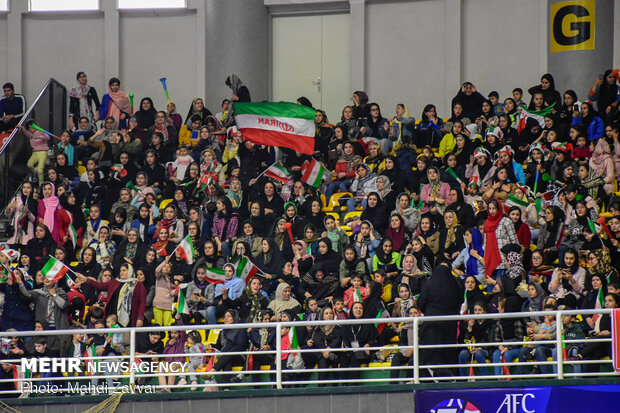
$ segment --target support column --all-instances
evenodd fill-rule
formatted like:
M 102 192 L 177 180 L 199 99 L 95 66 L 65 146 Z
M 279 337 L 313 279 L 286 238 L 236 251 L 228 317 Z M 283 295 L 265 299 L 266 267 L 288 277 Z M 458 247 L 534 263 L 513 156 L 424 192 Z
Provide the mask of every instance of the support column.
M 598 75 L 612 68 L 614 32 L 614 1 L 592 0 L 580 2 L 548 0 L 548 10 L 547 31 L 549 49 L 548 54 L 548 72 L 554 76 L 555 84 L 560 93 L 568 89 L 574 89 L 581 101 L 585 100 L 589 89 L 594 83 Z
M 461 83 L 465 80 L 468 81 L 474 81 L 471 79 L 462 79 L 462 19 L 462 0 L 446 0 L 446 7 L 445 23 L 444 27 L 448 27 L 451 29 L 446 32 L 446 43 L 444 48 L 445 56 L 445 62 L 449 63 L 445 65 L 445 91 L 444 102 L 447 113 L 451 113 L 451 100 L 460 88 Z
M 120 72 L 120 13 L 116 8 L 116 1 L 100 1 L 101 9 L 104 13 L 104 39 L 107 39 L 104 43 L 104 54 L 105 58 L 104 65 L 104 74 L 105 90 L 107 94 L 107 82 L 112 77 L 118 77 L 122 80 L 122 76 Z
M 22 44 L 22 24 L 23 14 L 28 13 L 28 2 L 24 1 L 12 1 L 9 8 L 9 12 L 7 16 L 7 80 L 13 83 L 17 93 L 25 93 L 25 86 L 23 83 L 23 67 Z
M 350 93 L 356 90 L 365 90 L 365 37 L 366 33 L 365 28 L 365 0 L 349 0 L 350 5 L 349 28 L 350 33 L 349 46 L 349 51 L 350 73 L 349 77 L 350 87 Z

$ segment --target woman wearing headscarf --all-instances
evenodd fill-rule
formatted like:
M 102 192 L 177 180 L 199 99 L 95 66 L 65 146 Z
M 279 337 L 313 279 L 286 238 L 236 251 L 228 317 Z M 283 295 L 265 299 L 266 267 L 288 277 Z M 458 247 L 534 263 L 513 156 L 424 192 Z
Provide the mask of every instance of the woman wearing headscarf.
M 202 98 L 198 98 L 193 99 L 189 110 L 184 123 L 187 125 L 191 125 L 191 121 L 192 117 L 197 115 L 200 117 L 201 125 L 205 125 L 206 123 L 207 117 L 212 116 L 212 114 L 204 105 Z
M 598 275 L 600 279 L 605 281 L 606 285 L 613 283 L 613 284 L 617 284 L 620 282 L 620 278 L 617 269 L 613 267 L 611 257 L 608 250 L 602 248 L 591 251 L 588 255 L 588 264 L 584 288 L 585 291 L 589 291 L 592 287 L 591 278 L 596 275 Z
M 253 257 L 253 263 L 263 272 L 262 276 L 264 279 L 263 286 L 266 290 L 270 288 L 272 280 L 278 272 L 280 268 L 282 257 L 280 250 L 274 240 L 266 237 L 262 242 L 261 252 Z
M 476 227 L 472 227 L 465 230 L 464 235 L 465 246 L 452 264 L 454 268 L 454 272 L 460 276 L 474 276 L 478 282 L 482 282 L 484 279 L 484 254 L 482 234 Z M 456 268 L 462 265 L 464 266 L 464 271 Z
M 88 278 L 84 275 L 78 273 L 78 277 L 86 283 L 100 290 L 106 290 L 109 298 L 106 308 L 107 315 L 116 314 L 120 325 L 124 327 L 140 327 L 144 325 L 144 315 L 146 308 L 146 290 L 143 283 L 137 281 L 132 264 L 125 263 L 120 266 L 119 273 L 119 278 L 113 279 L 103 283 L 98 282 L 95 278 L 91 277 Z
M 387 176 L 383 175 L 379 175 L 376 180 L 377 192 L 382 203 L 384 209 L 391 208 L 392 205 L 395 205 L 396 199 L 396 194 L 392 187 L 390 180 Z M 385 211 L 383 213 L 385 214 L 389 211 Z M 385 215 L 383 218 L 385 219 Z
M 337 296 L 336 294 L 340 291 L 338 275 L 337 273 L 331 273 L 323 268 L 321 264 L 315 263 L 312 269 L 307 273 L 302 276 L 302 287 L 306 292 L 306 297 L 311 296 L 317 300 L 319 307 L 322 307 L 326 305 Z
M 396 284 L 408 284 L 411 296 L 414 297 L 420 293 L 428 277 L 428 275 L 422 272 L 417 265 L 417 260 L 411 252 L 403 256 L 401 262 L 402 268 L 396 280 Z
M 383 270 L 388 279 L 392 282 L 398 274 L 398 270 L 401 264 L 401 253 L 393 251 L 393 241 L 387 237 L 382 239 L 377 249 L 372 262 L 372 269 L 373 273 L 379 270 Z
M 121 241 L 114 253 L 112 260 L 112 266 L 116 269 L 120 269 L 121 265 L 125 263 L 128 263 L 132 265 L 136 268 L 142 267 L 147 251 L 146 245 L 140 240 L 138 229 L 132 229 L 128 231 L 127 238 Z
M 507 214 L 514 224 L 515 231 L 520 245 L 526 250 L 529 250 L 530 246 L 531 238 L 531 232 L 528 224 L 524 223 L 522 220 L 522 213 L 521 208 L 517 206 L 512 206 Z
M 134 116 L 138 123 L 138 127 L 145 130 L 149 128 L 154 125 L 157 111 L 154 107 L 153 100 L 149 97 L 144 97 L 140 102 L 140 109 L 136 112 Z
M 540 283 L 534 282 L 530 282 L 528 285 L 528 298 L 523 303 L 521 310 L 523 312 L 534 312 L 543 311 L 544 307 L 545 301 L 547 297 Z M 528 321 L 533 321 L 537 323 L 541 323 L 544 317 L 533 316 L 528 318 Z
M 340 263 L 342 259 L 342 256 L 332 249 L 332 242 L 329 238 L 325 237 L 320 240 L 318 244 L 319 252 L 315 259 L 315 265 L 321 266 L 322 269 L 328 274 L 333 274 L 337 276 L 340 267 Z
M 462 191 L 458 188 L 451 188 L 449 194 L 452 203 L 446 207 L 446 211 L 455 211 L 458 222 L 463 228 L 467 228 L 471 227 L 475 225 L 475 216 L 473 208 L 471 204 L 465 202 L 464 196 Z
M 562 100 L 559 92 L 556 90 L 553 76 L 549 73 L 545 73 L 541 78 L 541 83 L 532 87 L 527 90 L 532 96 L 537 93 L 542 93 L 545 106 L 549 106 L 554 105 L 555 110 L 559 110 L 562 104 Z
M 43 199 L 38 202 L 38 223 L 43 224 L 48 228 L 56 244 L 60 241 L 58 220 L 59 222 L 59 210 L 63 207 L 61 207 L 59 198 L 55 194 L 56 189 L 52 183 L 46 181 L 42 186 Z
M 341 157 L 338 160 L 332 173 L 332 176 L 336 178 L 334 181 L 329 184 L 325 192 L 325 197 L 328 204 L 333 193 L 339 190 L 342 192 L 348 191 L 352 181 L 356 174 L 356 167 L 362 160 L 359 155 L 355 154 L 354 147 L 352 142 L 347 141 L 343 145 L 343 149 Z
M 302 308 L 300 303 L 292 296 L 291 286 L 285 282 L 279 282 L 275 294 L 275 298 L 269 303 L 268 308 L 272 310 L 277 317 L 279 315 L 286 310 L 291 310 L 295 313 L 298 314 L 302 312 Z
M 57 245 L 50 233 L 47 227 L 43 224 L 36 224 L 34 232 L 34 237 L 28 241 L 23 252 L 31 258 L 31 273 L 34 274 L 43 267 L 55 250 Z
M 392 213 L 390 217 L 390 224 L 388 229 L 386 233 L 386 237 L 392 240 L 393 250 L 397 252 L 401 252 L 405 250 L 406 247 L 409 242 L 408 232 L 405 226 L 405 223 L 402 217 L 396 213 Z
M 577 301 L 582 293 L 584 288 L 586 273 L 584 269 L 579 266 L 578 253 L 573 249 L 570 248 L 565 251 L 563 259 L 553 272 L 549 286 L 549 290 L 552 296 L 556 298 L 559 304 L 563 304 L 569 307 L 577 308 Z
M 212 235 L 218 245 L 218 247 L 222 252 L 226 260 L 230 257 L 232 245 L 237 237 L 238 225 L 238 217 L 234 213 L 230 199 L 226 197 L 220 197 L 216 203 L 217 211 L 213 220 Z
M 444 214 L 444 220 L 445 226 L 440 231 L 439 243 L 440 249 L 440 254 L 450 261 L 454 260 L 465 246 L 463 241 L 464 229 L 459 223 L 456 213 L 453 211 L 446 211 Z
M 387 177 L 389 180 L 391 188 L 395 194 L 401 193 L 404 191 L 407 184 L 407 180 L 405 176 L 406 172 L 401 169 L 399 162 L 396 156 L 392 155 L 388 155 L 385 160 L 385 168 L 380 173 L 380 175 Z
M 421 218 L 419 210 L 411 205 L 411 197 L 405 192 L 401 192 L 398 196 L 396 203 L 395 209 L 393 210 L 391 215 L 396 213 L 402 217 L 404 221 L 406 229 L 410 232 L 414 232 L 417 228 Z
M 11 220 L 11 224 L 14 229 L 14 233 L 7 241 L 8 244 L 17 248 L 24 246 L 34 237 L 34 229 L 37 221 L 38 211 L 38 204 L 33 195 L 33 184 L 27 181 L 22 184 L 20 193 L 14 197 L 5 209 L 5 213 Z
M 226 78 L 225 84 L 232 90 L 233 95 L 231 100 L 234 102 L 251 102 L 250 93 L 248 89 L 243 83 L 239 77 L 235 74 L 232 74 Z M 231 112 L 229 109 L 229 113 Z
M 440 180 L 439 171 L 438 167 L 431 166 L 427 168 L 427 173 L 429 184 L 423 186 L 420 194 L 420 198 L 423 203 L 423 207 L 420 211 L 422 215 L 430 213 L 432 216 L 437 218 L 444 213 L 446 206 L 451 204 L 449 197 L 450 186 Z
M 173 242 L 177 243 L 183 240 L 185 231 L 184 224 L 178 217 L 178 213 L 176 207 L 169 204 L 164 210 L 163 218 L 157 225 L 155 233 L 155 237 L 158 237 L 160 231 L 164 228 L 168 230 L 168 238 Z
M 131 107 L 129 97 L 126 93 L 120 90 L 121 84 L 120 80 L 117 78 L 111 78 L 108 83 L 108 92 L 102 97 L 102 101 L 99 110 L 99 119 L 103 120 L 109 117 L 115 118 L 115 128 L 119 128 L 121 125 L 121 121 L 126 119 L 131 111 Z
M 358 256 L 357 251 L 354 245 L 350 245 L 344 249 L 344 257 L 340 263 L 340 286 L 344 288 L 348 287 L 351 281 L 351 277 L 358 274 L 364 281 L 368 281 L 368 271 L 366 267 L 366 262 Z
M 591 141 L 604 137 L 604 123 L 598 113 L 594 109 L 590 103 L 585 102 L 581 104 L 581 111 L 574 111 L 571 125 L 581 125 L 586 133 L 587 138 Z
M 337 367 L 343 359 L 343 352 L 330 352 L 329 349 L 333 348 L 337 349 L 342 347 L 345 334 L 342 327 L 335 325 L 319 325 L 308 336 L 304 347 L 308 349 L 315 349 L 320 350 L 313 354 L 312 358 L 318 365 L 319 369 L 332 369 L 334 372 L 332 379 L 336 380 L 340 378 Z M 325 307 L 320 311 L 318 316 L 319 320 L 334 320 L 334 312 L 331 307 Z M 321 381 L 329 379 L 329 372 L 319 373 L 319 380 Z M 308 366 L 308 361 L 305 365 Z
M 491 184 L 496 168 L 492 163 L 492 157 L 489 151 L 483 147 L 479 147 L 474 150 L 473 155 L 466 167 L 465 175 L 468 180 L 472 180 L 472 177 L 477 177 L 480 186 L 485 187 Z
M 89 85 L 87 77 L 84 72 L 78 72 L 76 76 L 77 82 L 76 86 L 72 88 L 69 94 L 70 101 L 69 104 L 69 113 L 73 116 L 75 121 L 82 117 L 97 120 L 97 113 L 101 105 L 95 88 Z M 95 110 L 92 107 L 94 102 Z
M 291 240 L 288 234 L 286 227 L 286 222 L 285 218 L 279 218 L 274 224 L 271 232 L 270 233 L 270 237 L 275 243 L 277 247 L 280 251 L 282 258 L 286 260 L 292 260 L 294 256 L 294 252 L 292 247 Z
M 440 246 L 439 242 L 440 234 L 430 216 L 426 216 L 421 219 L 420 224 L 420 229 L 417 234 L 423 241 L 424 244 L 429 247 L 433 255 L 439 254 Z
M 596 143 L 595 149 L 589 162 L 590 169 L 594 171 L 595 176 L 602 177 L 605 182 L 604 189 L 607 194 L 611 194 L 614 189 L 614 181 L 616 172 L 614 170 L 614 163 L 612 158 L 611 149 L 605 139 L 599 139 Z
M 372 324 L 348 324 L 342 327 L 344 335 L 344 340 L 343 345 L 347 348 L 355 348 L 359 350 L 355 351 L 349 351 L 342 354 L 341 367 L 359 368 L 363 364 L 368 364 L 374 351 L 368 350 L 364 350 L 364 348 L 377 346 L 379 335 L 376 327 Z M 366 317 L 364 313 L 364 307 L 361 302 L 357 302 L 352 305 L 350 313 L 352 319 L 358 320 Z M 352 371 L 344 374 L 347 379 L 358 379 L 361 375 L 361 371 Z
M 217 359 L 213 367 L 213 371 L 232 371 L 233 364 L 243 364 L 245 360 L 241 355 L 227 355 L 226 352 L 239 352 L 246 351 L 248 347 L 248 337 L 246 329 L 223 329 L 218 337 L 217 342 L 214 346 L 208 345 L 206 349 L 211 350 L 215 347 L 219 352 Z M 239 323 L 239 316 L 237 311 L 233 309 L 228 309 L 224 314 L 224 324 L 230 325 Z M 237 376 L 231 377 L 231 375 L 218 375 L 217 377 L 220 382 L 241 382 L 241 377 Z M 215 380 L 211 379 L 206 384 L 216 384 Z
M 367 204 L 359 218 L 363 221 L 368 221 L 377 232 L 381 234 L 384 233 L 387 227 L 387 221 L 383 215 L 383 210 L 384 204 L 380 197 L 378 193 L 372 191 L 368 196 L 367 200 Z
M 423 314 L 428 316 L 441 315 L 453 315 L 458 314 L 463 298 L 460 287 L 456 279 L 451 273 L 449 266 L 440 263 L 435 269 L 432 275 L 426 283 L 418 299 L 418 307 Z M 444 322 L 426 322 L 422 324 L 420 335 L 420 344 L 424 345 L 443 344 L 454 344 L 457 340 L 457 321 L 446 321 Z M 421 364 L 456 364 L 457 352 L 453 349 L 447 349 L 421 350 Z M 435 374 L 441 375 L 438 370 Z
M 559 245 L 563 236 L 565 215 L 563 211 L 558 207 L 554 205 L 545 209 L 544 222 L 540 227 L 537 243 L 537 247 L 544 253 L 544 259 L 545 263 L 550 264 L 557 258 Z
M 488 217 L 484 224 L 484 236 L 485 240 L 484 247 L 485 254 L 484 258 L 485 272 L 485 279 L 488 284 L 494 284 L 494 281 L 501 276 L 506 268 L 501 256 L 500 251 L 506 244 L 518 244 L 518 240 L 514 228 L 513 222 L 508 218 L 504 216 L 503 206 L 500 201 L 496 199 L 492 199 L 487 204 Z

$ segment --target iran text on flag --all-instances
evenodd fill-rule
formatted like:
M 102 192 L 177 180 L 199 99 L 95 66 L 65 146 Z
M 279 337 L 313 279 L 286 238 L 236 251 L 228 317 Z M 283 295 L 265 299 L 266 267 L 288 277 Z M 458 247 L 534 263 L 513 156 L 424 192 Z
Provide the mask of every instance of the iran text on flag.
M 211 283 L 216 284 L 224 284 L 225 280 L 226 280 L 225 276 L 225 272 L 226 271 L 215 268 L 207 268 L 206 280 Z
M 259 270 L 257 266 L 250 261 L 247 257 L 243 256 L 236 265 L 236 276 L 242 279 L 247 284 L 251 278 L 257 274 Z
M 52 257 L 51 256 L 41 271 L 44 276 L 48 279 L 56 282 L 66 275 L 69 269 L 66 265 Z
M 194 247 L 190 235 L 186 236 L 177 247 L 180 257 L 185 260 L 187 264 L 193 264 L 194 260 L 193 253 L 194 255 Z
M 314 143 L 315 127 L 314 122 L 316 110 L 305 106 L 287 102 L 276 102 L 242 103 L 237 102 L 233 105 L 236 117 L 236 123 L 243 137 L 257 144 L 272 146 L 286 147 L 305 154 L 312 155 L 314 150 Z
M 301 168 L 302 175 L 301 180 L 309 185 L 315 187 L 319 187 L 322 181 L 325 174 L 326 170 L 319 162 L 314 159 L 310 161 L 306 161 Z
M 272 164 L 265 172 L 266 175 L 281 182 L 286 183 L 292 180 L 292 176 L 285 167 L 277 163 Z

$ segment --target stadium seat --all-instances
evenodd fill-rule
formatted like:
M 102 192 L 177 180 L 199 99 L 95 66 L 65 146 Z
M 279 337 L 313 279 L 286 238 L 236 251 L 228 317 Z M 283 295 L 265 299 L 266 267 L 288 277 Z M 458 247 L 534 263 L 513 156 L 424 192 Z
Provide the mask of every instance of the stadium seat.
M 88 171 L 86 169 L 84 166 L 81 165 L 77 167 L 77 170 L 80 176 Z

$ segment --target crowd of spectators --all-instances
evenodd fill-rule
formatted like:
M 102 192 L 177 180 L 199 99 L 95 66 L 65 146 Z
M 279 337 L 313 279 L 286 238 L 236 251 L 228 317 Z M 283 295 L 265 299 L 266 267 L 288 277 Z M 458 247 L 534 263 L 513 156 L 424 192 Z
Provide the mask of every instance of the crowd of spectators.
M 285 328 L 280 338 L 269 324 L 274 321 L 316 320 L 576 309 L 613 308 L 619 304 L 620 201 L 615 194 L 620 167 L 618 72 L 610 70 L 579 98 L 573 89 L 560 94 L 549 73 L 525 95 L 519 87 L 501 102 L 496 91 L 485 96 L 467 81 L 452 100 L 452 112 L 443 119 L 432 104 L 425 105 L 418 122 L 403 103 L 386 117 L 364 91 L 356 91 L 337 122 L 330 122 L 324 110 L 316 109 L 315 152 L 310 156 L 286 149 L 256 145 L 235 129 L 234 102 L 251 102 L 249 90 L 235 74 L 225 79 L 233 94 L 214 114 L 196 97 L 184 119 L 172 103 L 158 112 L 149 96 L 142 98 L 135 114 L 118 78 L 111 78 L 102 100 L 81 71 L 70 94 L 70 127 L 56 140 L 33 128 L 31 119 L 18 127 L 32 144 L 31 174 L 5 209 L 14 231 L 0 255 L 4 270 L 0 276 L 1 330 L 18 331 L 77 328 L 74 338 L 41 337 L 4 343 L 2 357 L 80 355 L 87 345 L 96 345 L 98 355 L 122 354 L 128 343 L 115 336 L 89 335 L 87 328 L 109 326 L 185 325 L 248 322 L 267 323 L 265 328 L 223 330 L 216 343 L 207 345 L 199 333 L 145 333 L 138 341 L 138 354 L 187 354 L 192 365 L 187 377 L 195 388 L 204 353 L 218 347 L 221 355 L 211 369 L 227 371 L 244 360 L 225 352 L 274 349 L 278 339 L 286 350 L 298 342 L 301 348 L 328 349 L 321 352 L 283 355 L 284 368 L 353 367 L 379 360 L 403 366 L 411 362 L 412 351 L 329 352 L 329 348 L 361 348 L 413 341 L 411 324 L 321 326 L 296 328 L 295 341 Z M 421 344 L 473 343 L 469 349 L 423 351 L 422 364 L 468 363 L 472 360 L 545 360 L 556 355 L 552 345 L 529 346 L 523 341 L 555 339 L 554 317 L 421 324 Z M 565 317 L 566 338 L 610 336 L 610 318 L 606 317 Z M 10 83 L 0 104 L 3 130 L 15 127 L 24 110 Z M 314 158 L 331 171 L 318 188 L 302 182 L 301 165 Z M 610 354 L 608 343 L 571 346 L 569 357 L 595 359 Z M 70 267 L 68 276 L 55 282 L 41 273 L 50 256 Z M 246 256 L 259 270 L 246 284 L 235 275 L 238 263 Z M 261 173 L 277 161 L 293 176 L 287 183 Z M 194 249 L 190 265 L 176 246 L 189 235 Z M 254 356 L 254 366 L 275 364 L 274 355 Z M 475 342 L 512 341 L 515 346 L 476 347 Z M 356 378 L 360 373 L 332 371 L 319 377 Z M 188 311 L 177 311 L 180 294 L 187 298 Z M 232 374 L 218 377 L 221 382 L 242 380 Z M 213 282 L 213 272 L 224 274 L 225 282 Z M 300 97 L 297 103 L 312 107 L 310 100 Z M 13 374 L 4 364 L 2 378 Z

